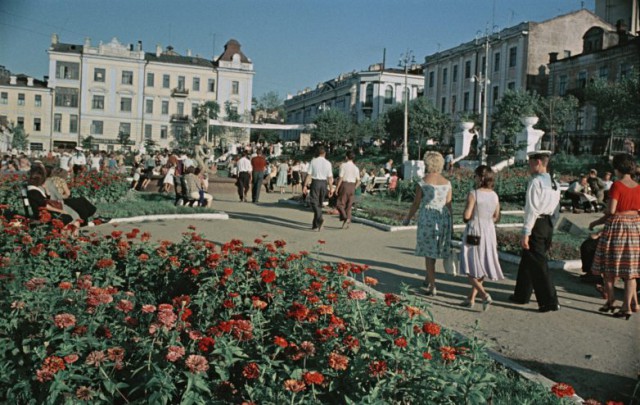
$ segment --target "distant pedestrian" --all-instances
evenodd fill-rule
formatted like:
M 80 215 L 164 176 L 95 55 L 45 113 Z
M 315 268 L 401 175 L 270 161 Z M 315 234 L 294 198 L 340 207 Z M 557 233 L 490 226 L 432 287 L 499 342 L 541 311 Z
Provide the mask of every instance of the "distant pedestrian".
M 317 152 L 317 157 L 310 162 L 308 175 L 303 189 L 303 193 L 309 190 L 309 203 L 314 213 L 312 224 L 312 230 L 321 231 L 324 222 L 322 209 L 324 201 L 327 195 L 332 196 L 333 175 L 332 170 L 331 163 L 325 158 L 326 154 L 324 147 L 319 146 Z
M 339 213 L 343 229 L 348 228 L 351 221 L 351 213 L 355 195 L 355 191 L 360 181 L 360 173 L 358 168 L 353 162 L 355 155 L 352 151 L 348 151 L 346 155 L 346 161 L 341 164 L 336 188 L 337 192 L 337 202 L 336 207 Z
M 258 203 L 261 189 L 265 174 L 268 163 L 263 154 L 262 150 L 258 149 L 256 152 L 256 156 L 251 159 L 252 173 L 251 179 L 252 181 L 252 203 Z
M 245 150 L 242 151 L 242 156 L 237 162 L 236 166 L 238 175 L 236 183 L 239 197 L 241 202 L 248 202 L 247 197 L 251 182 L 251 178 L 252 166 L 250 161 L 247 156 L 248 152 Z
M 278 166 L 278 170 L 276 186 L 280 188 L 280 194 L 284 194 L 287 186 L 288 180 L 289 165 L 287 164 L 285 160 L 282 160 Z

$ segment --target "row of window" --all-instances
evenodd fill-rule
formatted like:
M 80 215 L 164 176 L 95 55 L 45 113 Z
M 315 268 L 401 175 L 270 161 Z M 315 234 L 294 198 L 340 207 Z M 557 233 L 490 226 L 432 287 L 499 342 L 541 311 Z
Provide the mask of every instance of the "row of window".
M 0 92 L 0 104 L 6 105 L 9 104 L 9 97 L 8 92 Z M 26 106 L 26 98 L 24 93 L 18 93 L 18 97 L 17 104 L 19 106 Z M 34 95 L 34 107 L 42 107 L 42 95 Z
M 450 112 L 453 113 L 457 112 L 457 96 L 452 94 L 451 99 L 451 103 L 449 111 L 447 111 L 447 97 L 442 97 L 440 101 L 440 108 L 442 113 L 446 113 Z M 463 93 L 463 102 L 462 111 L 471 111 L 471 95 L 469 91 Z M 499 86 L 493 86 L 492 90 L 491 99 L 491 105 L 495 106 L 499 100 L 500 95 Z M 515 90 L 515 82 L 509 82 L 507 86 L 508 90 Z
M 566 75 L 560 75 L 558 78 L 558 94 L 562 96 L 566 95 L 568 89 L 569 77 Z M 587 71 L 580 71 L 576 77 L 575 82 L 575 88 L 579 89 L 583 89 L 587 86 L 588 75 Z M 629 63 L 621 63 L 619 69 L 619 78 L 621 79 L 629 75 L 634 67 Z M 597 70 L 597 78 L 601 80 L 610 80 L 609 66 L 603 65 Z M 594 73 L 593 79 L 596 77 Z
M 394 87 L 391 85 L 387 85 L 385 88 L 384 104 L 388 105 L 393 104 L 395 100 L 394 97 Z M 373 102 L 373 97 L 374 87 L 372 83 L 368 83 L 366 87 L 365 96 L 365 106 L 372 106 Z M 406 91 L 409 92 L 409 88 L 406 88 Z
M 517 64 L 517 46 L 509 48 L 508 68 L 514 68 Z M 494 52 L 493 69 L 493 73 L 500 71 L 501 65 L 501 52 Z M 464 78 L 469 80 L 472 76 L 471 65 L 471 60 L 466 60 L 464 66 Z M 452 83 L 456 83 L 458 80 L 458 64 L 452 66 L 452 75 L 451 79 Z M 447 85 L 449 78 L 448 76 L 449 72 L 448 68 L 442 68 L 442 85 Z M 428 86 L 431 88 L 435 85 L 435 71 L 429 72 Z M 486 74 L 486 57 L 482 56 L 481 69 L 482 74 Z
M 104 110 L 105 100 L 105 96 L 101 95 L 93 95 L 92 102 L 92 110 Z M 120 112 L 132 112 L 132 98 L 128 97 L 120 97 Z M 145 99 L 145 114 L 154 114 L 154 99 Z M 169 100 L 161 100 L 161 115 L 169 115 Z M 176 114 L 180 115 L 184 115 L 185 107 L 185 102 L 176 102 Z M 191 111 L 193 116 L 197 115 L 199 104 L 191 102 Z

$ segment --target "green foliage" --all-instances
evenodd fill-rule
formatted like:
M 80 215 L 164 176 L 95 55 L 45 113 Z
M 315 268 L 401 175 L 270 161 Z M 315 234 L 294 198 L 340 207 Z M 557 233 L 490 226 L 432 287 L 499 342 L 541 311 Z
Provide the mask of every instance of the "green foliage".
M 83 137 L 81 143 L 82 147 L 86 150 L 90 150 L 93 148 L 94 138 L 94 137 L 90 135 L 86 137 Z
M 123 132 L 119 132 L 118 135 L 118 141 L 121 145 L 126 146 L 131 144 L 130 139 L 131 138 L 130 134 L 125 133 Z
M 521 118 L 536 115 L 540 109 L 541 100 L 539 94 L 528 92 L 507 90 L 498 102 L 492 115 L 494 123 L 492 131 L 492 139 L 502 136 L 507 144 L 514 144 L 516 134 L 522 131 L 524 127 L 520 120 Z
M 276 111 L 283 112 L 283 100 L 277 91 L 269 91 L 258 98 L 256 108 L 262 110 L 264 110 L 270 113 Z
M 210 119 L 218 119 L 220 110 L 220 107 L 218 103 L 214 101 L 208 101 L 198 106 L 197 114 L 193 118 L 193 123 L 188 136 L 186 136 L 182 143 L 187 143 L 184 145 L 180 145 L 186 148 L 191 148 L 200 142 L 203 138 L 207 136 L 207 128 Z M 213 139 L 214 131 L 216 136 L 221 131 L 215 127 L 209 126 L 209 137 Z
M 585 93 L 586 101 L 596 107 L 598 119 L 597 122 L 597 129 L 600 133 L 616 135 L 625 135 L 629 128 L 636 128 L 640 127 L 640 87 L 640 75 L 637 71 L 633 74 L 627 76 L 623 79 L 616 82 L 610 82 L 602 80 L 596 80 L 588 84 Z
M 13 126 L 10 130 L 12 136 L 11 147 L 21 151 L 27 150 L 28 146 L 28 135 L 25 131 L 23 126 L 17 125 L 19 126 Z
M 354 125 L 352 119 L 345 113 L 336 109 L 328 109 L 317 115 L 314 120 L 315 127 L 312 132 L 312 138 L 314 141 L 318 141 L 335 144 L 343 143 L 346 141 L 352 141 L 354 138 Z
M 557 97 L 559 96 L 540 98 L 540 107 L 536 113 L 540 120 L 537 126 L 545 132 L 545 136 L 549 135 L 549 142 L 553 133 L 554 142 L 563 135 L 568 123 L 574 120 L 579 106 L 578 99 L 571 95 L 563 97 Z

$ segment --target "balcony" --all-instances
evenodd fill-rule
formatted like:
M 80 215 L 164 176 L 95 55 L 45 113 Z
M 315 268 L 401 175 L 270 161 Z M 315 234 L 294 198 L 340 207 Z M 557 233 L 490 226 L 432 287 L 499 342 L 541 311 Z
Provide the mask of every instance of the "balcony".
M 188 97 L 189 93 L 189 90 L 184 88 L 173 88 L 171 93 L 172 97 L 179 97 L 183 98 Z
M 188 123 L 189 121 L 189 117 L 188 115 L 178 114 L 172 114 L 170 120 L 173 123 Z

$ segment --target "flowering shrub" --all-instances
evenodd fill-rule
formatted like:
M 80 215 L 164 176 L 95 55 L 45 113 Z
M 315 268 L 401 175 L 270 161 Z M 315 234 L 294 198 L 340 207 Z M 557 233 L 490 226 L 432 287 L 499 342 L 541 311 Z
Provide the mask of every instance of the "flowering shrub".
M 15 186 L 21 182 L 26 181 L 26 174 L 22 173 L 0 173 L 0 204 L 8 205 L 12 210 L 22 212 L 22 204 L 20 194 L 16 191 Z
M 127 233 L 116 231 L 107 236 L 69 240 L 55 228 L 49 235 L 3 222 L 0 228 L 0 370 L 0 401 L 7 403 L 74 403 L 81 400 L 96 403 L 343 403 L 347 402 L 444 403 L 481 403 L 493 399 L 498 404 L 506 386 L 515 393 L 518 382 L 504 383 L 505 371 L 495 366 L 475 339 L 458 338 L 435 323 L 426 307 L 403 295 L 388 294 L 379 298 L 366 287 L 378 281 L 363 274 L 367 267 L 349 263 L 325 264 L 312 260 L 306 252 L 287 253 L 284 241 L 267 242 L 257 238 L 253 247 L 235 239 L 219 247 L 191 231 L 179 242 L 150 243 L 150 235 L 137 229 Z M 533 403 L 557 403 L 551 391 L 535 386 Z M 361 278 L 365 284 L 358 284 L 350 277 Z

